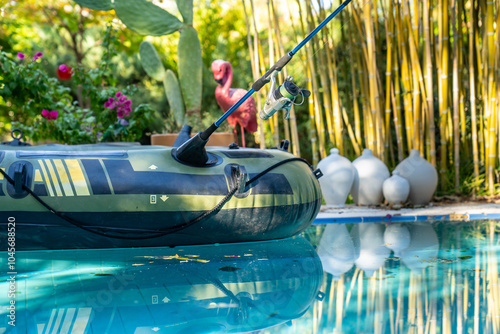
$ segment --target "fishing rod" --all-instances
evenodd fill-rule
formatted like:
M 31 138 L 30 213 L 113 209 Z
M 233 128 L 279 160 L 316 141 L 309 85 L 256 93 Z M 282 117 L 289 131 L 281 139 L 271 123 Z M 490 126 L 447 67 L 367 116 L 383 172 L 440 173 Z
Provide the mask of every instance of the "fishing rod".
M 274 89 L 276 74 L 282 70 L 299 50 L 306 44 L 339 13 L 353 0 L 346 0 L 341 4 L 291 51 L 278 60 L 265 74 L 252 84 L 251 89 L 242 97 L 216 121 L 208 128 L 189 139 L 176 149 L 174 156 L 180 161 L 191 165 L 202 166 L 206 166 L 209 159 L 205 149 L 205 146 L 211 134 L 215 132 L 226 119 L 244 102 L 252 95 L 272 80 Z M 309 96 L 310 92 L 304 89 L 300 89 L 293 83 L 289 77 L 284 84 L 278 87 L 276 94 L 273 88 L 270 91 L 264 109 L 258 116 L 265 120 L 272 116 L 278 110 L 284 108 L 288 110 L 298 94 L 302 94 L 304 98 Z

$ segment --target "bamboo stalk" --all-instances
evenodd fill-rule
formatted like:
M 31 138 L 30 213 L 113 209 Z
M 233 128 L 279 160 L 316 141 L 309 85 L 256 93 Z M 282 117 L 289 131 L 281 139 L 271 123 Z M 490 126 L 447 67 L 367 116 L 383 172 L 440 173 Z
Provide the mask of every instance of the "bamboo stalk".
M 357 146 L 363 146 L 361 131 L 360 112 L 359 108 L 358 99 L 356 77 L 356 72 L 357 66 L 359 62 L 357 61 L 358 57 L 357 50 L 353 45 L 353 40 L 352 33 L 353 29 L 351 20 L 348 21 L 349 26 L 350 38 L 348 39 L 349 45 L 350 58 L 353 60 L 351 68 L 352 95 L 353 108 L 354 118 L 354 129 Z
M 250 5 L 252 12 L 252 23 L 254 31 L 253 46 L 253 56 L 255 69 L 257 78 L 260 77 L 259 72 L 259 66 L 261 73 L 265 73 L 265 69 L 263 61 L 260 43 L 258 35 L 258 31 L 257 27 L 255 11 L 253 0 L 250 0 Z M 260 148 L 263 149 L 266 147 L 265 132 L 265 123 L 257 116 L 258 126 L 258 135 Z M 261 104 L 261 92 L 259 91 L 257 95 L 257 104 L 259 108 Z M 262 90 L 262 94 L 264 94 L 265 90 Z
M 431 47 L 432 39 L 430 31 L 429 1 L 423 1 L 423 26 L 424 34 L 423 39 L 425 51 L 424 56 L 424 64 L 425 72 L 424 76 L 428 110 L 428 125 L 427 129 L 429 138 L 429 151 L 430 161 L 433 166 L 436 166 L 436 154 L 435 131 L 434 114 L 433 91 L 433 67 L 431 55 Z
M 384 145 L 387 153 L 389 150 L 389 144 L 391 137 L 390 126 L 391 112 L 392 114 L 391 105 L 392 100 L 391 98 L 392 76 L 391 78 L 392 70 L 392 57 L 393 53 L 392 48 L 392 41 L 394 34 L 393 2 L 394 1 L 390 1 L 388 13 L 388 20 L 383 20 L 388 23 L 386 23 L 386 33 L 387 47 L 386 74 L 386 85 L 385 112 L 385 128 L 387 132 L 386 140 L 384 141 Z M 386 156 L 386 161 L 388 160 Z
M 479 158 L 477 125 L 476 104 L 476 79 L 474 62 L 475 46 L 475 24 L 476 26 L 475 16 L 474 1 L 470 0 L 469 29 L 469 74 L 470 82 L 469 80 L 471 115 L 471 122 L 472 138 L 471 136 L 473 155 L 473 163 L 474 177 L 476 180 L 479 176 Z M 472 190 L 475 192 L 477 189 Z
M 384 132 L 380 109 L 379 92 L 377 81 L 376 52 L 372 19 L 371 17 L 372 3 L 368 2 L 363 8 L 363 16 L 364 20 L 368 57 L 367 62 L 369 86 L 370 98 L 370 107 L 371 119 L 375 126 L 375 143 L 373 143 L 373 153 L 380 157 L 384 157 L 384 139 L 383 141 Z
M 455 181 L 454 188 L 455 186 L 455 193 L 459 193 L 460 183 L 460 135 L 459 131 L 460 127 L 460 121 L 459 117 L 460 113 L 459 108 L 459 99 L 460 95 L 459 86 L 459 75 L 458 71 L 459 61 L 459 55 L 457 25 L 459 22 L 457 16 L 456 0 L 452 0 L 452 18 L 453 44 L 453 131 L 454 153 Z
M 447 143 L 448 137 L 445 135 L 448 130 L 448 115 L 449 111 L 448 98 L 448 84 L 449 62 L 449 17 L 448 8 L 449 4 L 448 0 L 440 0 L 441 6 L 441 13 L 440 17 L 442 22 L 440 29 L 441 40 L 440 43 L 440 68 L 441 72 L 440 83 L 440 121 L 441 143 L 440 141 L 441 154 L 439 174 L 440 176 L 441 187 L 444 191 L 447 187 L 446 180 L 447 158 Z
M 312 160 L 313 165 L 316 166 L 319 161 L 317 141 L 318 134 L 316 130 L 316 119 L 314 106 L 314 102 L 313 98 L 308 98 L 308 108 L 310 121 L 309 130 L 309 134 L 311 142 Z M 305 52 L 301 54 L 301 60 L 305 69 L 307 81 L 307 89 L 313 93 L 312 79 L 312 75 L 310 65 L 308 59 L 311 54 L 310 47 L 307 43 L 304 48 L 305 48 Z M 300 23 L 302 35 L 305 35 L 305 29 L 304 22 L 302 18 L 302 8 L 300 0 L 296 0 L 299 9 Z

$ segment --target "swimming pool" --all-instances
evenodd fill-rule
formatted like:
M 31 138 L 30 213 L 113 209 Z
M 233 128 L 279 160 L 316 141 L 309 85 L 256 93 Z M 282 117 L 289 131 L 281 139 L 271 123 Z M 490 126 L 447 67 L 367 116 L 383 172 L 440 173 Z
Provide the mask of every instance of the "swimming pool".
M 426 221 L 395 223 L 358 223 L 313 225 L 301 236 L 289 239 L 261 242 L 203 246 L 17 252 L 16 257 L 16 275 L 7 274 L 8 257 L 0 257 L 0 290 L 1 312 L 0 333 L 208 333 L 231 332 L 288 333 L 446 333 L 458 332 L 495 333 L 500 332 L 500 291 L 499 286 L 500 222 L 491 220 L 462 222 Z M 9 325 L 9 315 L 14 315 L 16 327 Z M 12 276 L 16 282 L 12 297 Z

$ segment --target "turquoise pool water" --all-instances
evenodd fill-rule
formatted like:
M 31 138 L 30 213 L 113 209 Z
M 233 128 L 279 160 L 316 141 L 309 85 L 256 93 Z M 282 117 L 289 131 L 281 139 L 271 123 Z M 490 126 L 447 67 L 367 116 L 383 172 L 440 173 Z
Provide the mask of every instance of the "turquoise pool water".
M 499 221 L 453 222 L 437 222 L 333 224 L 311 226 L 302 236 L 289 239 L 255 243 L 165 248 L 16 252 L 16 274 L 8 274 L 8 256 L 0 257 L 0 333 L 222 333 L 458 333 L 500 333 L 500 289 L 499 285 L 500 225 Z

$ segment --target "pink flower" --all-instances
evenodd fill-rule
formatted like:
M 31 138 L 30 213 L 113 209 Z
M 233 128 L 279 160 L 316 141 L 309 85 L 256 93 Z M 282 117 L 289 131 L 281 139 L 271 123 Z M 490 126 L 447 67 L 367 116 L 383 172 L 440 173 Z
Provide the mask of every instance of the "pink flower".
M 42 112 L 42 116 L 48 120 L 56 120 L 58 117 L 58 111 L 56 110 L 50 111 L 43 109 Z
M 117 117 L 120 119 L 124 118 L 124 109 L 125 108 L 119 107 L 117 109 Z
M 23 53 L 19 52 L 18 51 L 17 57 L 22 60 L 26 57 L 25 56 Z
M 56 110 L 54 110 L 50 112 L 50 116 L 49 120 L 56 120 L 58 117 L 58 111 Z
M 64 64 L 63 64 L 59 66 L 59 70 L 62 72 L 66 72 L 68 69 L 68 67 Z
M 122 103 L 123 103 L 127 100 L 127 96 L 125 95 L 121 95 L 119 98 L 119 102 Z
M 109 98 L 108 101 L 105 102 L 104 105 L 105 108 L 113 109 L 114 108 L 116 104 L 116 100 L 113 98 Z
M 35 61 L 43 56 L 43 53 L 41 52 L 37 52 L 33 57 L 33 61 Z
M 116 97 L 119 98 L 122 94 L 119 90 L 116 94 Z

